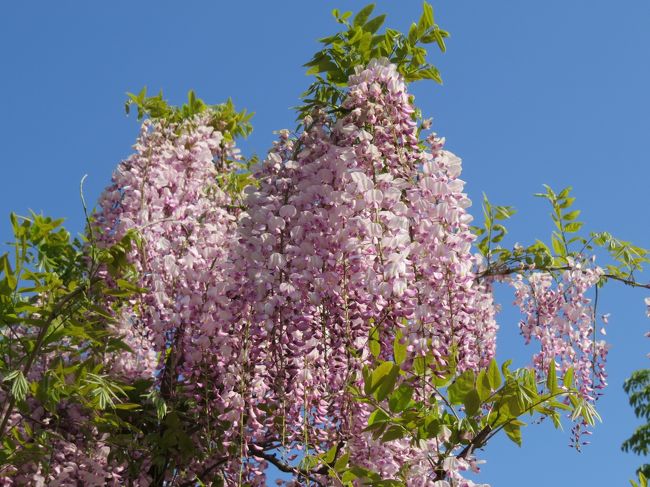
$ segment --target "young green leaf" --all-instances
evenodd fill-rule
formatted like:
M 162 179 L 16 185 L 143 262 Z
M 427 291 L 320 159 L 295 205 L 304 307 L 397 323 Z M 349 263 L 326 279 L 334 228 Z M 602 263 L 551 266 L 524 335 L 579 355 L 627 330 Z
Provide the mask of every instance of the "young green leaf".
M 405 361 L 407 354 L 407 345 L 404 343 L 402 343 L 402 335 L 401 330 L 398 330 L 394 339 L 393 346 L 393 356 L 394 360 L 397 365 L 401 365 Z
M 400 412 L 407 408 L 411 402 L 411 400 L 413 393 L 413 387 L 408 384 L 403 383 L 390 395 L 389 400 L 389 407 L 392 412 Z
M 573 383 L 574 371 L 573 367 L 569 367 L 566 371 L 563 378 L 563 383 L 564 387 L 568 388 L 572 388 L 573 387 Z
M 449 400 L 452 404 L 462 404 L 469 393 L 474 390 L 475 376 L 473 370 L 466 370 L 450 385 L 447 391 L 448 392 Z
M 553 394 L 553 393 L 557 392 L 558 388 L 555 360 L 554 362 L 553 358 L 550 362 L 547 374 L 547 380 L 546 382 L 549 392 Z
M 374 4 L 369 4 L 363 8 L 357 13 L 353 19 L 353 26 L 358 27 L 364 25 L 374 10 L 375 6 Z
M 27 392 L 29 389 L 29 385 L 22 371 L 23 370 L 14 370 L 5 376 L 4 381 L 11 381 L 11 393 L 14 398 L 19 402 L 23 401 L 26 397 Z
M 493 358 L 490 363 L 488 367 L 487 376 L 490 386 L 492 390 L 497 390 L 501 386 L 502 380 L 501 374 L 499 368 L 497 364 L 496 359 Z
M 523 423 L 516 420 L 506 424 L 503 428 L 508 438 L 521 447 L 522 443 L 521 427 L 520 427 Z

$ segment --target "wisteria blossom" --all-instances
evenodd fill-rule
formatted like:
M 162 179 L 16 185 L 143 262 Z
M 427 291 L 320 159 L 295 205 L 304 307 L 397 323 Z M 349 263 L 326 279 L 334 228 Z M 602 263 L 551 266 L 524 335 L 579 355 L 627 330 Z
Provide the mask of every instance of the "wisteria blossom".
M 145 121 L 132 156 L 120 163 L 101 198 L 93 226 L 98 245 L 110 246 L 132 229 L 140 242 L 128 255 L 144 291 L 119 310 L 114 328 L 132 350 L 106 357 L 107 371 L 128 382 L 151 380 L 155 394 L 174 412 L 192 423 L 187 439 L 191 458 L 159 477 L 156 460 L 141 448 L 129 453 L 140 462 L 137 476 L 109 454 L 111 439 L 95 430 L 93 445 L 74 443 L 74 434 L 61 440 L 49 472 L 33 469 L 24 474 L 36 485 L 123 485 L 127 478 L 131 485 L 189 485 L 206 472 L 218 472 L 225 485 L 266 485 L 269 463 L 330 486 L 327 470 L 302 470 L 300 459 L 335 448 L 346 449 L 353 464 L 370 468 L 387 479 L 404 473 L 410 486 L 477 487 L 463 473 L 480 469 L 474 453 L 447 452 L 443 457 L 438 446 L 449 440 L 450 430 L 443 428 L 437 437 L 416 443 L 404 438 L 382 443 L 365 430 L 373 407 L 355 400 L 350 390 L 363 387 L 362 369 L 377 360 L 392 360 L 394 340 L 402 338 L 408 354 L 401 368 L 408 373 L 418 357 L 433 356 L 432 369 L 454 359 L 458 372 L 484 370 L 495 356 L 497 327 L 492 276 L 483 276 L 484 262 L 475 252 L 469 201 L 461 175 L 461 159 L 444 148 L 445 140 L 433 133 L 422 140 L 416 120 L 414 101 L 396 67 L 381 58 L 361 67 L 350 77 L 340 115 L 312 112 L 297 137 L 283 130 L 265 158 L 251 170 L 255 183 L 244 189 L 240 207 L 218 182 L 239 153 L 214 126 L 210 110 L 177 124 L 155 119 Z M 605 362 L 608 345 L 594 337 L 596 311 L 588 293 L 604 276 L 601 268 L 571 261 L 561 274 L 523 269 L 508 276 L 524 318 L 519 327 L 526 342 L 540 343 L 531 363 L 544 378 L 552 361 L 561 372 L 573 367 L 577 389 L 587 401 L 594 401 L 606 383 Z M 414 400 L 426 402 L 437 396 L 434 387 L 426 385 L 414 392 Z M 371 331 L 380 345 L 375 359 L 368 345 Z M 431 465 L 443 470 L 447 480 L 440 480 Z M 167 424 L 161 424 L 155 434 L 165 437 Z
M 477 263 L 470 249 L 474 238 L 469 229 L 468 199 L 460 179 L 460 159 L 443 149 L 443 141 L 432 136 L 429 151 L 419 148 L 412 107 L 405 85 L 393 66 L 377 60 L 351 78 L 349 95 L 343 106 L 351 112 L 332 126 L 327 118 L 316 115 L 296 142 L 283 132 L 278 143 L 255 171 L 259 186 L 247 190 L 246 209 L 239 221 L 240 248 L 235 253 L 233 269 L 240 270 L 239 280 L 247 281 L 242 329 L 246 327 L 248 384 L 245 401 L 250 409 L 247 444 L 266 443 L 289 452 L 303 448 L 305 436 L 315 451 L 323 451 L 342 441 L 360 463 L 372 458 L 372 466 L 385 476 L 395 474 L 405 462 L 412 464 L 413 485 L 430 485 L 429 453 L 412 448 L 406 440 L 385 445 L 370 441 L 364 432 L 370 410 L 359 409 L 345 389 L 359 380 L 360 367 L 371 360 L 366 346 L 370 329 L 378 326 L 380 340 L 388 351 L 397 331 L 401 329 L 413 357 L 427 352 L 431 344 L 441 360 L 449 354 L 452 342 L 458 347 L 460 369 L 484 367 L 494 355 L 496 326 L 491 292 L 484 284 L 477 283 L 473 269 Z M 284 422 L 281 434 L 270 426 L 279 410 Z

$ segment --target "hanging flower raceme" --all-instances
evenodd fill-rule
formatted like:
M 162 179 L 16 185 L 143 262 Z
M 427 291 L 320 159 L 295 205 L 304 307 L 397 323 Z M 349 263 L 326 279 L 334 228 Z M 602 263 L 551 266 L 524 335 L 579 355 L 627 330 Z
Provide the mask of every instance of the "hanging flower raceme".
M 533 362 L 542 378 L 548 373 L 551 360 L 558 362 L 560 371 L 564 372 L 570 367 L 574 368 L 576 386 L 586 399 L 594 401 L 597 397 L 598 391 L 606 386 L 606 377 L 604 366 L 608 345 L 602 340 L 595 340 L 594 308 L 591 300 L 585 296 L 601 279 L 603 272 L 601 268 L 586 268 L 579 264 L 572 263 L 562 274 L 557 282 L 550 273 L 533 273 L 526 281 L 520 274 L 512 281 L 515 288 L 515 302 L 525 314 L 525 319 L 520 322 L 520 330 L 527 344 L 533 339 L 539 341 L 540 351 L 534 355 Z
M 141 312 L 125 317 L 124 324 L 145 354 L 136 354 L 133 360 L 141 359 L 143 371 L 159 366 L 154 355 L 178 341 L 178 350 L 184 349 L 182 360 L 194 361 L 207 347 L 199 345 L 183 348 L 182 341 L 192 342 L 194 333 L 202 333 L 201 324 L 208 329 L 210 325 L 209 315 L 200 316 L 210 306 L 205 304 L 214 297 L 209 289 L 222 269 L 226 251 L 226 235 L 232 230 L 234 219 L 225 208 L 229 201 L 227 195 L 217 186 L 214 159 L 221 156 L 223 136 L 208 125 L 204 116 L 179 125 L 145 120 L 135 154 L 119 165 L 113 176 L 113 181 L 100 198 L 100 211 L 96 216 L 101 242 L 117 241 L 127 230 L 134 229 L 140 234 L 143 247 L 133 252 L 132 258 L 142 276 L 141 285 L 149 291 L 141 304 Z M 187 329 L 190 322 L 195 329 Z
M 394 66 L 375 60 L 350 80 L 350 95 L 343 106 L 352 111 L 339 125 L 339 144 L 351 145 L 357 156 L 350 175 L 354 183 L 350 189 L 357 201 L 364 200 L 367 212 L 364 222 L 366 243 L 376 257 L 369 272 L 373 278 L 364 280 L 361 289 L 370 302 L 383 302 L 383 309 L 377 309 L 373 321 L 380 325 L 378 331 L 385 359 L 390 357 L 392 343 L 400 324 L 412 358 L 431 352 L 441 365 L 455 353 L 459 370 L 474 369 L 487 365 L 494 354 L 496 327 L 492 297 L 489 289 L 476 282 L 474 271 L 477 263 L 470 250 L 474 238 L 469 229 L 471 218 L 466 209 L 471 203 L 462 191 L 464 183 L 460 179 L 460 160 L 442 148 L 444 140 L 429 137 L 430 151 L 422 150 L 418 144 L 417 128 L 412 116 L 414 110 L 405 85 Z M 411 466 L 413 482 L 425 482 L 431 472 L 430 458 L 436 451 L 432 443 L 421 452 L 406 443 L 392 442 L 384 451 L 386 475 L 394 475 L 404 463 Z M 369 456 L 362 447 L 357 458 L 380 458 L 381 445 L 369 442 Z M 368 438 L 359 434 L 368 419 L 361 414 L 357 438 Z M 455 477 L 458 470 L 467 467 L 460 462 L 449 472 Z M 425 401 L 431 390 L 426 389 L 419 399 Z
M 534 272 L 526 278 L 520 274 L 510 281 L 515 289 L 515 303 L 522 311 L 525 317 L 518 325 L 527 345 L 533 340 L 538 341 L 540 349 L 532 358 L 538 377 L 543 378 L 548 374 L 551 363 L 562 375 L 572 368 L 573 384 L 583 399 L 590 403 L 596 402 L 606 385 L 607 376 L 605 366 L 609 346 L 605 341 L 596 339 L 595 306 L 587 295 L 600 281 L 604 272 L 600 267 L 591 267 L 569 258 L 567 268 L 558 276 L 545 272 Z M 588 429 L 590 425 L 584 419 L 574 425 L 571 444 L 579 450 L 584 443 L 582 436 L 589 433 Z
M 151 378 L 163 401 L 172 403 L 180 397 L 190 401 L 190 414 L 204 427 L 194 438 L 194 448 L 204 451 L 214 447 L 215 439 L 203 437 L 204 432 L 217 429 L 218 425 L 209 425 L 219 412 L 214 405 L 224 406 L 219 390 L 228 379 L 227 373 L 239 338 L 228 328 L 229 312 L 224 301 L 224 274 L 236 222 L 228 207 L 230 200 L 217 184 L 215 161 L 221 164 L 237 155 L 232 146 L 210 124 L 210 114 L 206 113 L 177 124 L 152 120 L 145 121 L 133 155 L 119 165 L 113 176 L 113 182 L 102 195 L 96 221 L 100 243 L 109 244 L 118 240 L 127 230 L 136 230 L 142 244 L 128 255 L 140 274 L 140 286 L 147 291 L 124 310 L 118 329 L 135 353 L 123 353 L 110 364 L 113 372 L 135 379 Z
M 256 171 L 259 187 L 249 189 L 245 213 L 240 220 L 240 265 L 249 280 L 248 348 L 247 362 L 251 385 L 245 392 L 250 410 L 247 442 L 268 444 L 270 449 L 323 451 L 337 444 L 347 444 L 355 460 L 365 464 L 372 457 L 372 467 L 385 475 L 395 474 L 406 461 L 423 480 L 430 471 L 429 451 L 420 451 L 404 441 L 381 445 L 363 433 L 370 411 L 352 400 L 347 387 L 359 384 L 361 367 L 372 360 L 367 347 L 370 330 L 375 327 L 384 350 L 389 351 L 398 329 L 403 329 L 412 358 L 432 349 L 442 363 L 456 349 L 461 370 L 485 366 L 493 356 L 496 326 L 491 294 L 475 280 L 467 207 L 471 204 L 462 190 L 459 159 L 442 149 L 442 141 L 433 138 L 431 153 L 420 149 L 411 104 L 403 82 L 392 65 L 376 61 L 350 79 L 349 95 L 343 106 L 350 114 L 334 121 L 316 114 L 301 137 L 293 143 L 284 132 L 278 144 Z M 282 430 L 273 425 L 275 415 L 281 414 Z

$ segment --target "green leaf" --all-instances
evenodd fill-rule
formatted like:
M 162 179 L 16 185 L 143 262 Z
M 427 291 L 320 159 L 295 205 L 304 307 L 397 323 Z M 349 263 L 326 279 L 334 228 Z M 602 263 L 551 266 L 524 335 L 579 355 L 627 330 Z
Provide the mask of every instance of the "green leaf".
M 496 243 L 500 242 L 503 239 L 507 232 L 506 228 L 502 225 L 498 224 L 494 224 L 493 227 L 494 232 L 495 232 L 492 237 L 491 242 Z
M 575 220 L 580 214 L 581 212 L 580 210 L 576 210 L 569 213 L 564 214 L 562 217 L 562 218 L 567 221 L 571 221 Z
M 574 204 L 576 198 L 574 197 L 566 197 L 568 198 L 564 198 L 560 204 L 557 206 L 561 209 L 565 209 L 568 208 Z
M 9 263 L 8 255 L 3 253 L 2 258 L 2 266 L 4 271 L 7 284 L 10 290 L 13 291 L 17 286 L 17 280 L 13 272 Z
M 547 374 L 547 379 L 546 383 L 550 393 L 554 393 L 558 391 L 558 387 L 555 362 L 553 359 L 550 361 L 549 368 Z
M 14 398 L 19 402 L 23 401 L 26 397 L 27 392 L 29 389 L 29 385 L 22 371 L 23 370 L 16 370 L 11 372 L 5 376 L 4 381 L 12 381 L 11 389 L 11 393 Z
M 400 412 L 404 410 L 408 407 L 411 402 L 412 397 L 413 393 L 413 389 L 410 385 L 403 383 L 390 395 L 389 400 L 389 409 L 393 412 Z
M 422 375 L 424 374 L 428 367 L 428 358 L 425 356 L 421 356 L 421 355 L 414 358 L 413 363 L 413 368 L 416 374 L 418 375 Z
M 382 437 L 381 441 L 385 443 L 394 440 L 399 439 L 404 437 L 405 433 L 404 429 L 400 426 L 396 425 L 391 425 L 387 430 Z
M 120 403 L 115 405 L 115 409 L 122 410 L 132 410 L 141 409 L 141 405 L 140 404 L 132 403 Z
M 571 388 L 573 387 L 573 383 L 574 371 L 573 367 L 569 367 L 566 371 L 563 378 L 563 385 L 567 388 Z
M 363 27 L 366 32 L 369 32 L 374 34 L 383 24 L 387 15 L 383 14 L 372 19 L 368 22 Z
M 492 359 L 489 365 L 487 375 L 487 376 L 491 390 L 497 390 L 501 386 L 502 380 L 501 374 L 499 368 L 497 364 L 496 359 Z
M 375 6 L 374 4 L 369 4 L 363 8 L 357 13 L 353 19 L 353 26 L 357 27 L 364 25 L 374 10 Z
M 364 392 L 367 396 L 371 393 L 370 389 L 372 385 L 371 375 L 371 371 L 367 365 L 364 365 L 361 371 L 364 384 Z
M 512 376 L 512 372 L 509 369 L 510 364 L 511 366 L 512 361 L 513 360 L 509 359 L 502 364 L 501 369 L 502 374 L 506 379 Z
M 575 233 L 579 231 L 582 227 L 585 224 L 582 222 L 572 222 L 568 224 L 564 227 L 566 233 Z
M 423 4 L 423 12 L 422 16 L 425 17 L 427 23 L 430 28 L 434 25 L 434 15 L 433 8 L 428 2 L 424 1 Z
M 392 363 L 388 363 L 392 366 L 389 371 L 383 378 L 379 379 L 379 385 L 376 389 L 374 393 L 375 398 L 379 401 L 383 400 L 392 392 L 393 392 L 397 377 L 399 376 L 400 368 Z
M 431 79 L 435 81 L 441 85 L 443 81 L 438 69 L 432 66 L 431 66 L 420 71 L 420 73 L 424 79 Z
M 375 391 L 385 379 L 391 375 L 395 369 L 399 372 L 399 368 L 397 367 L 391 362 L 385 361 L 387 362 L 383 362 L 377 367 L 368 375 L 366 377 L 364 388 L 365 393 L 368 394 L 375 392 Z
M 323 461 L 328 464 L 331 464 L 334 460 L 336 456 L 338 449 L 338 445 L 335 445 L 326 452 L 323 456 Z
M 522 438 L 520 425 L 513 421 L 506 424 L 503 428 L 508 438 L 521 447 L 522 443 Z
M 436 28 L 433 33 L 434 34 L 434 38 L 441 52 L 445 53 L 446 51 L 446 46 L 444 40 L 444 38 L 449 37 L 449 33 L 440 29 Z
M 343 470 L 347 467 L 349 461 L 350 453 L 346 452 L 338 458 L 335 463 L 334 468 L 337 472 L 341 472 Z
M 475 378 L 473 370 L 467 370 L 457 377 L 455 381 L 448 387 L 448 391 L 449 401 L 453 404 L 462 404 L 465 400 L 466 397 L 469 392 L 474 390 L 474 384 Z
M 478 412 L 481 404 L 481 400 L 478 393 L 476 389 L 471 389 L 465 396 L 463 403 L 465 407 L 465 412 L 468 417 L 474 417 Z
M 367 422 L 369 427 L 370 426 L 371 426 L 378 423 L 382 423 L 388 421 L 389 417 L 385 412 L 380 409 L 377 409 L 371 413 L 369 417 Z
M 552 247 L 556 255 L 565 256 L 566 254 L 566 250 L 560 238 L 554 233 L 553 234 L 551 238 L 552 238 Z
M 428 3 L 424 2 L 423 7 L 423 11 L 418 22 L 418 29 L 420 36 L 424 34 L 427 30 L 434 26 L 433 11 L 432 7 Z
M 381 348 L 379 340 L 379 330 L 377 325 L 370 330 L 369 339 L 369 345 L 370 351 L 374 358 L 378 358 L 381 351 Z
M 477 377 L 476 385 L 479 398 L 481 402 L 485 401 L 491 394 L 492 390 L 487 373 L 485 369 L 481 369 Z
M 342 473 L 341 480 L 343 482 L 344 486 L 348 487 L 354 485 L 353 481 L 359 478 L 356 474 L 356 473 L 351 470 L 346 470 Z
M 415 45 L 418 39 L 418 29 L 417 24 L 413 23 L 412 23 L 409 29 L 408 36 L 408 41 L 412 46 Z
M 393 344 L 393 356 L 394 360 L 397 365 L 401 365 L 405 361 L 407 354 L 407 345 L 401 341 L 403 337 L 401 330 L 397 331 Z
M 314 468 L 318 465 L 319 461 L 318 457 L 314 455 L 307 455 L 301 460 L 300 464 L 300 468 L 304 469 L 305 470 L 309 470 Z
M 513 207 L 505 206 L 497 206 L 496 208 L 495 206 L 495 211 L 494 218 L 498 220 L 503 220 L 511 218 L 516 212 L 516 211 Z

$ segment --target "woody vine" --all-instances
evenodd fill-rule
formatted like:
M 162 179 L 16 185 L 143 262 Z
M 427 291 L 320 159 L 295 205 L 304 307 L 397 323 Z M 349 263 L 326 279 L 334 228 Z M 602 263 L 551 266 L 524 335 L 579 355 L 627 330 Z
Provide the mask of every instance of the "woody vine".
M 306 65 L 313 80 L 297 109 L 298 129 L 282 131 L 263 161 L 242 156 L 235 143 L 252 132 L 251 115 L 231 102 L 210 106 L 190 92 L 187 105 L 171 107 L 161 95 L 130 94 L 126 107 L 144 121 L 132 156 L 119 164 L 95 211 L 87 211 L 85 238 L 74 241 L 58 221 L 40 215 L 12 216 L 13 250 L 0 258 L 0 404 L 0 476 L 5 485 L 266 485 L 270 471 L 280 472 L 286 485 L 476 486 L 465 474 L 478 471 L 480 456 L 495 435 L 504 434 L 520 445 L 527 418 L 546 417 L 557 427 L 571 421 L 575 449 L 599 420 L 596 403 L 606 384 L 607 345 L 598 333 L 597 295 L 611 285 L 650 289 L 634 277 L 649 260 L 648 251 L 604 232 L 585 235 L 569 188 L 537 194 L 548 203 L 555 229 L 549 240 L 509 249 L 500 245 L 515 209 L 483 201 L 483 224 L 475 225 L 461 175 L 462 161 L 449 151 L 416 106 L 408 85 L 419 80 L 442 80 L 438 71 L 427 59 L 427 44 L 444 51 L 448 33 L 435 23 L 432 6 L 424 2 L 422 15 L 406 34 L 383 26 L 385 15 L 373 16 L 372 4 L 356 13 L 333 11 L 341 30 L 321 40 L 323 47 Z M 509 362 L 496 363 L 495 286 L 511 286 L 521 314 L 520 330 L 525 342 L 536 344 L 530 367 L 512 370 Z

